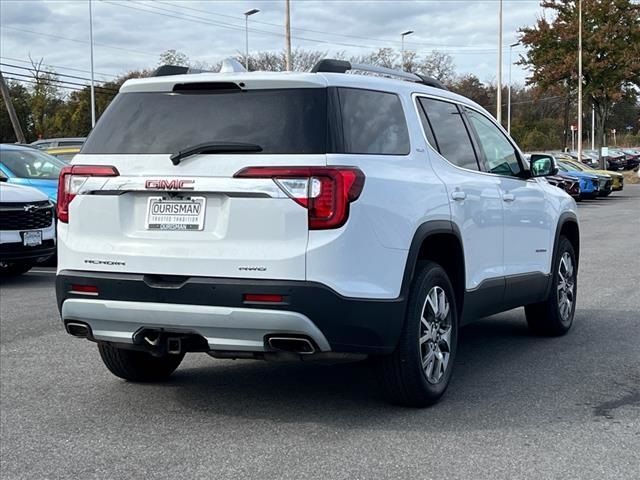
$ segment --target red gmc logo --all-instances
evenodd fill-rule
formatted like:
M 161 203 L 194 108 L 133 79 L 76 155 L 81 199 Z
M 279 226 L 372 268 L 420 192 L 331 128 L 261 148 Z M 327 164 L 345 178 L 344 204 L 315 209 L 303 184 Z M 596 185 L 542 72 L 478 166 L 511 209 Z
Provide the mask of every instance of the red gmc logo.
M 181 180 L 175 179 L 173 180 L 147 180 L 145 183 L 145 189 L 162 190 L 194 190 L 194 180 Z

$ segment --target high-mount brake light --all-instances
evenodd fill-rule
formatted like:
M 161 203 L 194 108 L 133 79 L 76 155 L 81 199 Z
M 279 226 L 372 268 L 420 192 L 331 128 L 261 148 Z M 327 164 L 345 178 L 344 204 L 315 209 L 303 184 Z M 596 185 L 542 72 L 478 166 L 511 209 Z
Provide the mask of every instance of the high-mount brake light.
M 73 165 L 64 167 L 61 171 L 58 182 L 57 207 L 57 219 L 63 223 L 68 223 L 69 219 L 69 205 L 75 196 L 80 192 L 82 187 L 90 177 L 112 177 L 120 175 L 118 171 L 114 166 L 98 165 Z
M 315 230 L 339 228 L 346 223 L 349 213 L 349 204 L 357 199 L 361 193 L 364 186 L 365 177 L 362 171 L 354 167 L 247 167 L 236 173 L 233 177 L 240 178 L 271 178 L 289 197 L 308 210 L 309 229 Z

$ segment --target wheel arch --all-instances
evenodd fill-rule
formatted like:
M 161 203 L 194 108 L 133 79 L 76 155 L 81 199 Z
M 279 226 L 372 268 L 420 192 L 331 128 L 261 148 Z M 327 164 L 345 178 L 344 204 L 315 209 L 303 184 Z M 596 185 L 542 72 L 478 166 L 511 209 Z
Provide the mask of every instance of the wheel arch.
M 401 294 L 404 298 L 408 298 L 409 290 L 417 272 L 417 268 L 420 262 L 426 260 L 434 261 L 439 264 L 445 269 L 454 288 L 456 308 L 459 317 L 462 313 L 466 281 L 464 251 L 461 233 L 456 225 L 448 220 L 433 220 L 424 223 L 419 226 L 414 234 L 408 255 L 401 290 Z
M 578 220 L 576 214 L 573 212 L 564 212 L 559 219 L 554 241 L 554 248 L 553 252 L 554 262 L 552 265 L 555 264 L 555 259 L 557 252 L 558 243 L 561 236 L 565 236 L 571 243 L 575 251 L 576 259 L 579 264 L 580 244 L 580 234 Z

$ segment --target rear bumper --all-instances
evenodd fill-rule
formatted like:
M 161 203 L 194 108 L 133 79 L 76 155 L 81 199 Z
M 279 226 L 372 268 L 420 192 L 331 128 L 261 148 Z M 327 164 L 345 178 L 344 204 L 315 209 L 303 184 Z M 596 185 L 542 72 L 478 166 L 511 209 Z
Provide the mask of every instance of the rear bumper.
M 92 328 L 94 339 L 122 343 L 133 343 L 134 334 L 144 328 L 157 328 L 196 333 L 206 338 L 211 350 L 244 351 L 265 352 L 265 337 L 274 334 L 301 334 L 312 338 L 321 351 L 375 354 L 390 353 L 395 348 L 403 323 L 405 303 L 403 298 L 388 300 L 345 298 L 324 285 L 312 282 L 269 280 L 246 280 L 206 277 L 163 277 L 155 275 L 126 274 L 74 271 L 60 271 L 56 280 L 57 301 L 63 321 L 84 321 Z M 276 304 L 244 302 L 244 294 L 274 294 L 283 296 L 283 302 Z M 98 295 L 87 296 L 73 291 L 72 285 L 92 285 L 98 288 Z

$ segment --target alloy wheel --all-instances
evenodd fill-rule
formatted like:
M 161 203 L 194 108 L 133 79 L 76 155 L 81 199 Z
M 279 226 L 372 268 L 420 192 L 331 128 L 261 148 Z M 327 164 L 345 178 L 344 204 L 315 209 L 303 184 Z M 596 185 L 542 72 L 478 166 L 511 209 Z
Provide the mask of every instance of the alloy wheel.
M 568 323 L 571 319 L 575 297 L 575 275 L 573 261 L 569 253 L 568 252 L 564 252 L 560 260 L 558 271 L 557 296 L 558 306 L 561 319 L 564 323 Z
M 440 286 L 434 286 L 430 290 L 424 303 L 421 315 L 419 345 L 421 356 L 422 368 L 428 383 L 438 384 L 443 378 L 448 366 L 451 353 L 451 342 L 452 328 L 450 304 L 445 291 Z

